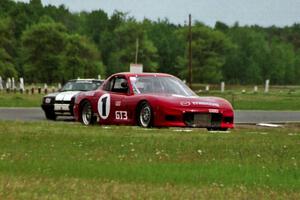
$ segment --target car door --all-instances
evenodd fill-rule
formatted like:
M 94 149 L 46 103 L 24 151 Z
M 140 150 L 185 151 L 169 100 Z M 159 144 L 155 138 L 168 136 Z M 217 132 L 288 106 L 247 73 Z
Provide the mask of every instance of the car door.
M 127 103 L 128 99 L 131 95 L 129 91 L 128 82 L 126 76 L 116 75 L 110 79 L 104 87 L 104 91 L 107 91 L 99 97 L 98 104 L 98 111 L 100 118 L 100 123 L 105 124 L 130 124 L 133 119 L 133 115 Z

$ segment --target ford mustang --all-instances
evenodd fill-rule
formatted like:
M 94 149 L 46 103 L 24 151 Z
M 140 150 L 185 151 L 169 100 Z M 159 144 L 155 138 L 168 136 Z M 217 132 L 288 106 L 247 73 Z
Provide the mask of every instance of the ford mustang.
M 193 127 L 206 128 L 209 130 L 226 130 L 234 127 L 234 113 L 231 104 L 225 99 L 214 97 L 199 97 L 188 87 L 180 80 L 172 75 L 159 73 L 142 73 L 138 74 L 132 73 L 119 73 L 111 76 L 106 80 L 98 90 L 80 93 L 76 96 L 74 106 L 74 115 L 76 120 L 81 122 L 87 126 L 96 122 L 105 125 L 138 125 L 142 127 Z
M 43 97 L 42 104 L 41 106 L 44 111 L 46 118 L 50 120 L 55 120 L 57 116 L 72 116 L 73 114 L 73 108 L 75 97 L 78 94 L 82 91 L 87 91 L 94 90 L 98 89 L 103 82 L 103 80 L 91 79 L 76 79 L 68 81 L 57 93 L 52 93 L 47 95 Z

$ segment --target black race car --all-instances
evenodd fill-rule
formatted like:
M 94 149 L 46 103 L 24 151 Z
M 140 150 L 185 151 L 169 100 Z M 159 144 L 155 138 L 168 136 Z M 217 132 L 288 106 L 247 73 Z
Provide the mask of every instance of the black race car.
M 43 97 L 42 104 L 41 106 L 45 113 L 46 118 L 50 120 L 56 120 L 57 115 L 58 116 L 73 116 L 73 108 L 76 95 L 83 91 L 90 91 L 98 89 L 104 81 L 103 80 L 93 79 L 78 79 L 74 80 L 71 80 L 66 83 L 57 93 L 52 93 L 47 95 Z

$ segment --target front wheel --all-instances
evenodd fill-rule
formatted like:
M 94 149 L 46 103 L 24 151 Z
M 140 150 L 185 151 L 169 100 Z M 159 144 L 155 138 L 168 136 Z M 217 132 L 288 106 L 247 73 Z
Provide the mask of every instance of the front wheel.
M 152 108 L 151 107 L 148 102 L 142 102 L 138 110 L 137 121 L 138 121 L 138 125 L 145 128 L 151 127 L 153 120 Z
M 95 117 L 93 115 L 92 107 L 90 103 L 91 102 L 85 101 L 87 102 L 84 102 L 81 108 L 81 110 L 80 121 L 85 125 L 89 125 L 94 124 L 95 120 Z

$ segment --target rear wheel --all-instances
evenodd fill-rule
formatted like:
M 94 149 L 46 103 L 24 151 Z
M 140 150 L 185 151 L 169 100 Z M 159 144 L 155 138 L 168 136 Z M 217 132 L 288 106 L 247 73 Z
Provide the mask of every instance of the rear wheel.
M 138 123 L 138 125 L 142 127 L 147 128 L 152 126 L 153 118 L 152 109 L 148 102 L 145 101 L 140 104 L 138 111 L 137 119 Z
M 81 109 L 80 121 L 85 125 L 89 125 L 94 124 L 95 120 L 96 121 L 94 116 L 93 113 L 91 103 L 87 101 L 86 101 L 82 104 Z

